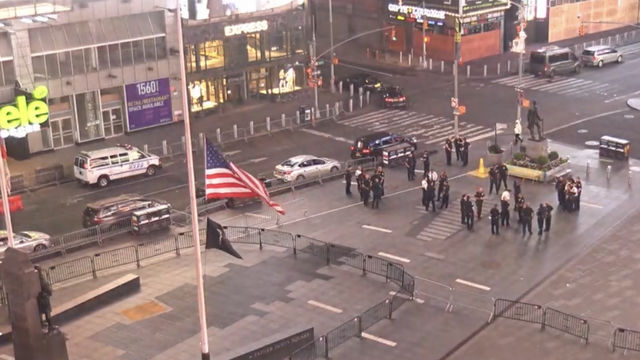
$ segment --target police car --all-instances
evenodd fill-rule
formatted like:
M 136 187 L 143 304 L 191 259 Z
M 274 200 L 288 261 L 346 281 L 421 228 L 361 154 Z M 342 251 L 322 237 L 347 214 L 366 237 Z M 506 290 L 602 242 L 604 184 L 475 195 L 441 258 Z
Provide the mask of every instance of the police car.
M 14 233 L 13 237 L 14 243 L 14 247 L 18 250 L 29 253 L 45 250 L 51 246 L 50 235 L 41 232 L 33 231 L 24 231 L 22 232 Z M 8 245 L 8 235 L 6 230 L 0 230 L 0 257 L 2 257 Z
M 160 158 L 158 156 L 144 152 L 130 145 L 118 145 L 118 146 L 92 151 L 83 151 L 75 157 L 74 164 L 74 176 L 80 182 L 86 184 L 96 184 L 100 187 L 106 187 L 113 180 L 144 174 L 148 176 L 153 176 L 162 166 Z

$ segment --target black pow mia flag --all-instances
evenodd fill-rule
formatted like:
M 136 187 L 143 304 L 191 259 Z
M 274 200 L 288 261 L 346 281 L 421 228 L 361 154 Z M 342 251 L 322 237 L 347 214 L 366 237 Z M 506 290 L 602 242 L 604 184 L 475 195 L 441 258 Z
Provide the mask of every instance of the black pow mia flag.
M 223 229 L 222 225 L 208 218 L 207 221 L 207 231 L 205 249 L 217 249 L 225 252 L 239 259 L 243 259 L 241 255 L 233 248 Z

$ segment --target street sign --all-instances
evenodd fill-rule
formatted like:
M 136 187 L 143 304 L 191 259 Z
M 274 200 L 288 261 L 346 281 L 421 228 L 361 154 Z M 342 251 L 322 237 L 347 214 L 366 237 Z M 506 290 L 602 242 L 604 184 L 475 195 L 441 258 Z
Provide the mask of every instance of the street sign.
M 451 107 L 454 108 L 458 107 L 458 99 L 454 97 L 452 97 L 451 100 Z
M 524 40 L 519 38 L 515 38 L 512 42 L 512 44 L 511 51 L 517 53 L 524 53 L 525 51 L 525 44 Z
M 504 123 L 496 123 L 496 131 L 502 129 L 506 129 L 508 128 L 508 124 Z

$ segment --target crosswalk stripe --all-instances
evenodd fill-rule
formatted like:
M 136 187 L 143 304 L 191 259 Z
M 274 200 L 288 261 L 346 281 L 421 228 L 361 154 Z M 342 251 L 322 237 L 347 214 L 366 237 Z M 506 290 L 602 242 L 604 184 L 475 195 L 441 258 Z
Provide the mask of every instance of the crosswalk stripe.
M 443 240 L 450 236 L 450 234 L 444 234 L 438 233 L 434 231 L 429 231 L 425 233 L 428 236 L 434 239 Z
M 556 92 L 559 94 L 567 94 L 580 92 L 586 89 L 591 90 L 592 90 L 594 84 L 588 83 L 586 84 L 579 85 L 575 87 L 571 87 L 567 89 L 563 89 L 563 90 Z
M 407 116 L 407 114 L 399 113 L 391 113 L 385 114 L 377 115 L 373 117 L 361 118 L 356 121 L 348 122 L 347 125 L 354 126 L 363 126 L 369 124 L 373 124 L 383 122 L 390 122 L 394 121 L 399 118 Z
M 428 115 L 430 116 L 422 117 L 409 117 L 396 122 L 393 124 L 384 124 L 386 125 L 390 125 L 392 126 L 388 129 L 391 129 L 399 127 L 403 127 L 407 125 L 424 122 L 427 123 L 429 122 L 429 117 L 433 117 L 433 115 Z M 375 128 L 379 127 L 381 126 L 375 126 Z
M 559 88 L 578 83 L 581 83 L 585 80 L 579 79 L 564 79 L 566 80 L 559 81 L 555 81 L 550 84 L 532 87 L 529 89 L 534 90 L 547 91 L 551 89 L 555 89 Z
M 429 145 L 435 143 L 443 141 L 451 136 L 449 135 L 441 137 L 435 139 L 431 139 L 431 140 L 425 142 L 425 144 Z M 460 135 L 463 135 L 471 131 L 479 129 L 481 127 L 478 127 L 480 126 L 469 129 L 467 129 L 460 131 L 459 132 Z
M 431 241 L 436 240 L 428 236 L 422 234 L 422 233 L 416 236 L 419 239 L 427 241 Z
M 491 81 L 494 83 L 503 84 L 509 84 L 514 81 L 517 83 L 519 75 L 513 75 L 507 77 Z M 523 80 L 527 79 L 534 78 L 534 75 L 528 74 L 530 75 L 523 75 L 522 78 Z
M 493 130 L 489 129 L 489 132 L 488 132 L 484 134 L 480 135 L 470 138 L 466 139 L 470 142 L 473 142 L 479 140 L 492 136 L 496 135 L 495 134 Z M 498 130 L 497 133 L 498 135 L 503 133 L 503 130 Z
M 412 114 L 405 114 L 396 117 L 390 118 L 384 121 L 379 122 L 368 127 L 371 131 L 372 130 L 376 128 L 383 127 L 396 124 L 404 124 L 405 120 L 411 119 L 416 115 Z M 372 124 L 367 124 L 363 123 L 358 126 L 370 125 Z
M 382 113 L 378 113 L 374 115 L 365 114 L 354 118 L 347 119 L 344 123 L 352 126 L 356 126 L 362 124 L 376 121 L 384 119 L 391 119 L 396 114 L 401 112 L 396 110 L 392 110 L 387 112 Z
M 531 87 L 543 84 L 544 83 L 549 83 L 549 79 L 547 78 L 533 78 L 526 81 L 523 81 L 520 87 L 524 88 Z M 517 87 L 517 82 L 513 85 Z
M 445 229 L 449 231 L 454 230 L 456 230 L 460 227 L 459 220 L 457 225 L 455 225 L 451 223 L 440 223 L 436 224 L 435 221 L 430 224 L 439 228 Z
M 565 84 L 564 86 L 554 87 L 556 88 L 546 89 L 546 90 L 553 93 L 557 93 L 560 91 L 569 90 L 573 89 L 577 87 L 581 87 L 581 86 L 590 84 L 593 82 L 591 81 L 586 81 L 582 80 L 584 81 L 575 82 L 571 84 Z
M 447 228 L 441 228 L 432 224 L 429 225 L 427 233 L 432 232 L 430 233 L 440 234 L 445 236 L 449 236 L 453 233 L 457 231 L 457 229 L 455 230 Z

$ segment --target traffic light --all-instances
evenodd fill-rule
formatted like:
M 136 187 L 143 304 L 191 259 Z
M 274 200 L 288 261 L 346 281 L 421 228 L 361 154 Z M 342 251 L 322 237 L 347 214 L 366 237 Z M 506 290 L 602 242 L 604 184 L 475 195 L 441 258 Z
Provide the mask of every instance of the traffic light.
M 584 36 L 585 32 L 584 30 L 584 26 L 582 23 L 579 27 L 579 34 L 580 36 Z
M 460 105 L 458 107 L 458 115 L 464 115 L 466 112 L 466 106 Z
M 396 32 L 395 26 L 393 26 L 391 32 L 391 37 L 392 41 L 397 41 Z
M 334 56 L 332 60 L 332 61 L 334 65 L 338 65 L 339 63 L 339 58 Z
M 427 44 L 430 42 L 430 37 L 426 35 L 425 35 L 424 39 L 424 43 Z

